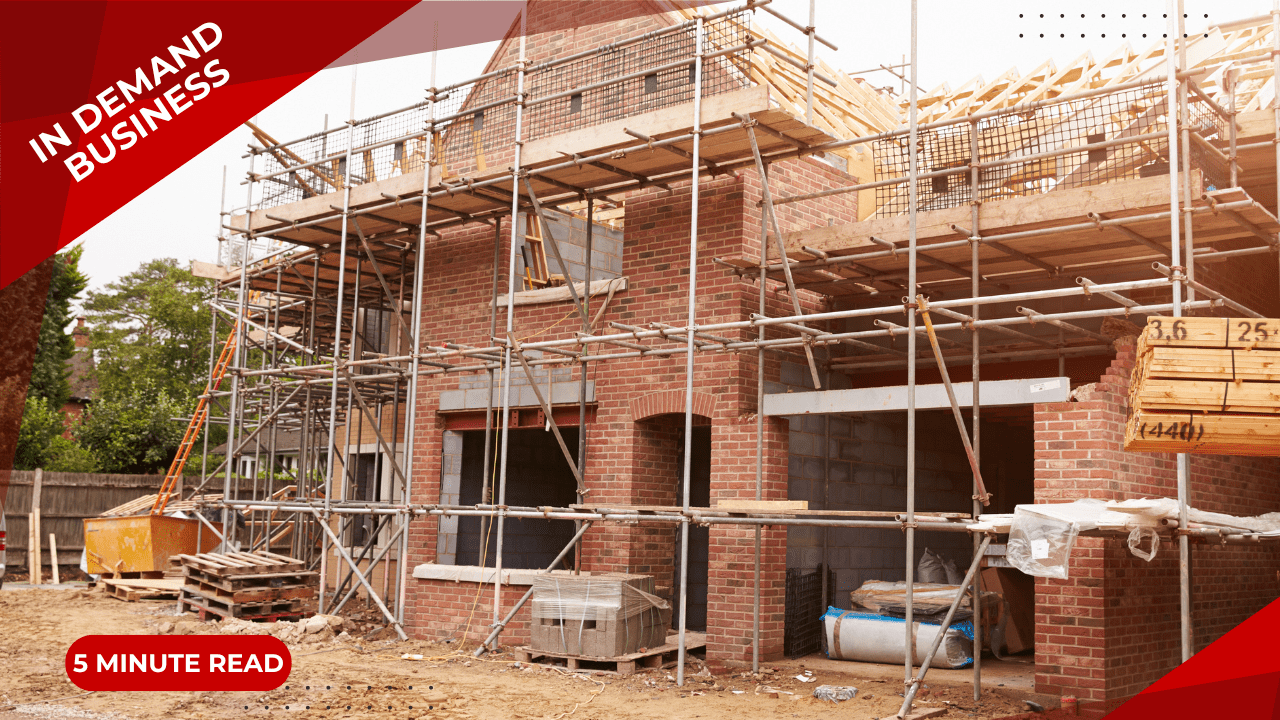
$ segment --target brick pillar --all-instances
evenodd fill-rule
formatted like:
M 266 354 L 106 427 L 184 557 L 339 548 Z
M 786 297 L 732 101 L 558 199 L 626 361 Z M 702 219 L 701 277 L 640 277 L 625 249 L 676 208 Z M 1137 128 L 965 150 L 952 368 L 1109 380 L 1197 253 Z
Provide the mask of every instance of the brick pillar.
M 709 543 L 707 657 L 734 662 L 750 662 L 752 655 L 754 588 L 754 526 L 717 524 L 710 527 Z M 756 423 L 753 414 L 733 417 L 716 417 L 712 429 L 712 503 L 724 499 L 755 499 Z M 761 546 L 761 659 L 772 660 L 782 657 L 783 646 L 786 555 L 786 527 L 764 527 Z M 787 423 L 781 419 L 766 418 L 764 430 L 763 473 L 763 500 L 787 500 Z
M 1081 498 L 1120 499 L 1127 496 L 1129 466 L 1153 461 L 1160 456 L 1127 454 L 1122 449 L 1129 375 L 1135 359 L 1132 339 L 1117 340 L 1117 357 L 1096 384 L 1077 388 L 1073 402 L 1035 404 L 1035 502 L 1070 502 Z M 1113 658 L 1108 654 L 1108 626 L 1117 604 L 1109 584 L 1113 584 L 1115 571 L 1108 562 L 1108 543 L 1115 542 L 1100 538 L 1078 538 L 1069 565 L 1069 580 L 1036 578 L 1036 690 L 1041 693 L 1073 695 L 1083 700 L 1100 701 L 1112 698 L 1110 674 Z
M 1036 579 L 1036 688 L 1039 692 L 1070 695 L 1093 701 L 1116 701 L 1132 696 L 1180 664 L 1178 548 L 1174 542 L 1163 542 L 1152 563 L 1133 557 L 1123 538 L 1078 538 L 1073 552 L 1067 580 Z M 1037 502 L 1067 502 L 1084 498 L 1115 500 L 1150 497 L 1176 497 L 1176 456 L 1123 451 L 1123 436 L 1130 376 L 1136 358 L 1132 338 L 1116 341 L 1117 356 L 1096 384 L 1075 389 L 1076 401 L 1035 405 L 1035 496 Z M 1206 545 L 1193 547 L 1193 638 L 1200 649 L 1274 598 L 1277 552 Z M 1265 513 L 1280 504 L 1275 485 L 1280 469 L 1275 462 L 1242 457 L 1194 455 L 1191 459 L 1191 504 L 1200 509 L 1244 515 Z

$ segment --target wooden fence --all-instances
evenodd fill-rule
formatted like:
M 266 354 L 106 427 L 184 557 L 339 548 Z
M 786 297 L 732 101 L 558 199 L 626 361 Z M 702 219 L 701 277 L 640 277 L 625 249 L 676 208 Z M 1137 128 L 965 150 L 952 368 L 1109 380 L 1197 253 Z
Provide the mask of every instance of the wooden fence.
M 163 475 L 126 475 L 114 474 L 42 472 L 40 500 L 43 561 L 48 562 L 48 534 L 53 533 L 56 537 L 59 565 L 78 564 L 84 545 L 83 520 L 134 499 L 157 492 L 163 480 Z M 32 510 L 32 500 L 36 471 L 12 471 L 4 508 L 7 528 L 7 567 L 11 569 L 28 566 L 28 517 Z
M 83 520 L 135 499 L 158 492 L 163 481 L 164 475 L 126 475 L 118 474 L 42 472 L 40 499 L 41 520 L 40 525 L 43 563 L 48 564 L 49 533 L 56 535 L 59 565 L 78 565 L 84 545 Z M 36 471 L 15 471 L 10 473 L 10 484 L 4 504 L 7 535 L 6 565 L 9 570 L 28 567 L 28 519 L 32 509 L 32 500 Z M 252 489 L 252 479 L 241 479 L 240 497 L 250 497 Z M 220 480 L 215 491 L 222 492 Z

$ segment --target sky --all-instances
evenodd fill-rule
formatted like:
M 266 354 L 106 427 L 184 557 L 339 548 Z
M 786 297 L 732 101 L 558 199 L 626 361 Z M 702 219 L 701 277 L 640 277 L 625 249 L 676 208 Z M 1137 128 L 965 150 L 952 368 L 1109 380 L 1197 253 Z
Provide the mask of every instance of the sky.
M 1163 39 L 1167 3 L 1156 0 L 973 2 L 918 0 L 918 85 L 927 91 L 946 81 L 954 89 L 977 75 L 991 80 L 1013 67 L 1026 73 L 1050 57 L 1061 66 L 1090 50 L 1100 60 L 1127 42 L 1138 52 Z M 90 289 L 98 290 L 152 258 L 175 257 L 184 265 L 191 260 L 215 261 L 224 169 L 227 208 L 245 206 L 247 159 L 242 157 L 253 136 L 241 126 L 80 237 L 85 247 L 81 268 L 90 278 Z M 835 52 L 819 44 L 818 54 L 829 64 L 850 73 L 902 62 L 910 47 L 910 3 L 857 0 L 815 0 L 815 24 L 819 34 L 840 48 Z M 345 120 L 350 111 L 351 67 L 323 70 L 259 114 L 257 124 L 278 140 L 287 141 L 312 133 Z M 360 118 L 404 107 L 425 99 L 424 89 L 430 86 L 431 54 L 422 54 L 356 65 L 355 117 Z M 1183 0 L 1188 33 L 1214 24 L 1265 14 L 1272 9 L 1268 0 Z M 493 42 L 439 52 L 435 85 L 441 86 L 478 75 L 499 43 Z M 755 20 L 791 43 L 801 47 L 805 36 L 759 9 Z M 808 22 L 809 0 L 774 0 L 771 7 L 804 25 Z M 874 85 L 901 88 L 899 79 L 881 71 L 862 75 Z

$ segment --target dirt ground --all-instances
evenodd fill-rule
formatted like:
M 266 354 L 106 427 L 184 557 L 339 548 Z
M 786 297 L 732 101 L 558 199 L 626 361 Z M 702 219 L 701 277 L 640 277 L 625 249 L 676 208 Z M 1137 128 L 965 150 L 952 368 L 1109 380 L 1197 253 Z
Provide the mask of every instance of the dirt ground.
M 308 637 L 305 644 L 291 645 L 293 670 L 287 685 L 268 693 L 228 692 L 100 692 L 84 694 L 69 681 L 63 667 L 65 652 L 73 641 L 86 634 L 155 634 L 164 623 L 191 622 L 194 616 L 175 617 L 176 604 L 155 602 L 126 603 L 89 590 L 4 588 L 0 595 L 0 720 L 29 720 L 33 718 L 86 718 L 92 720 L 293 718 L 491 720 L 565 720 L 673 717 L 725 720 L 743 717 L 826 718 L 834 711 L 852 720 L 890 717 L 901 707 L 902 667 L 834 661 L 818 656 L 765 664 L 759 677 L 742 668 L 709 667 L 697 660 L 687 668 L 685 688 L 675 685 L 675 668 L 647 670 L 631 676 L 569 673 L 563 669 L 516 663 L 508 651 L 478 660 L 451 644 Z M 1030 696 L 1032 665 L 984 660 L 984 700 L 973 702 L 970 670 L 931 671 L 917 710 L 948 708 L 947 718 L 1000 718 L 1028 711 L 1022 700 Z M 812 698 L 813 689 L 822 684 L 856 686 L 858 696 L 837 706 Z M 195 632 L 217 632 L 217 623 L 179 626 Z M 816 681 L 803 683 L 794 676 L 810 672 Z M 423 660 L 401 659 L 405 653 L 423 655 Z

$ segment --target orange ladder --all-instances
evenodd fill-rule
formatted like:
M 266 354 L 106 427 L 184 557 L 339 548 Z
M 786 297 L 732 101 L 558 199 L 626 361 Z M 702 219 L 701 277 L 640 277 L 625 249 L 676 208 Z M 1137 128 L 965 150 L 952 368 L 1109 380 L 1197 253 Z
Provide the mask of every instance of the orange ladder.
M 186 431 L 150 512 L 151 515 L 162 515 L 178 480 L 182 475 L 184 467 L 209 411 L 209 397 L 212 392 L 217 390 L 234 355 L 239 321 L 226 338 L 224 346 Z

